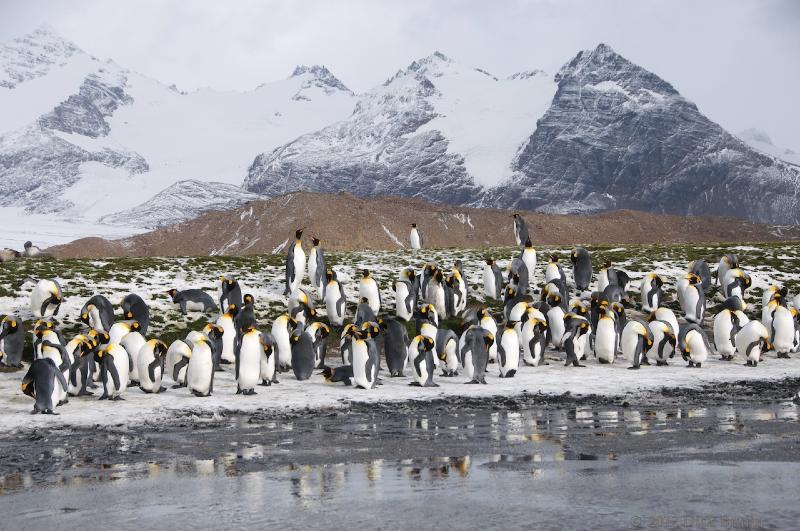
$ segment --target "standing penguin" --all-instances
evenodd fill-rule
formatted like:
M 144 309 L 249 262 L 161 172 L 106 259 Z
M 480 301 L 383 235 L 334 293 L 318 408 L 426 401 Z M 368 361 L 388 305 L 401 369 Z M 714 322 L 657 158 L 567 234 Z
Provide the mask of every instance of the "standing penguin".
M 223 330 L 222 343 L 222 351 L 218 354 L 220 362 L 229 364 L 235 362 L 235 346 L 237 334 L 235 323 L 235 319 L 238 314 L 240 306 L 231 303 L 227 308 L 225 313 L 218 318 L 215 324 Z
M 304 228 L 295 230 L 295 242 L 289 248 L 287 256 L 285 275 L 285 288 L 284 295 L 289 295 L 301 285 L 305 273 L 306 261 L 306 256 L 302 246 L 302 236 Z
M 646 355 L 653 345 L 654 341 L 654 337 L 648 325 L 639 320 L 630 320 L 622 331 L 620 346 L 623 355 L 632 365 L 628 369 L 639 369 L 642 364 L 649 364 Z
M 736 350 L 735 341 L 736 334 L 739 332 L 743 325 L 740 321 L 737 312 L 725 308 L 718 313 L 714 318 L 713 327 L 713 333 L 714 343 L 716 350 L 720 355 L 722 361 L 731 361 Z
M 604 364 L 610 364 L 614 362 L 619 342 L 619 330 L 617 324 L 615 315 L 606 302 L 606 304 L 601 303 L 599 317 L 594 336 L 594 351 L 599 363 Z
M 287 314 L 283 314 L 274 320 L 271 330 L 271 334 L 276 342 L 277 350 L 277 364 L 279 371 L 283 372 L 288 371 L 291 367 L 291 347 L 290 336 L 298 322 L 293 319 Z
M 362 269 L 362 277 L 359 283 L 359 299 L 366 298 L 369 306 L 374 313 L 379 314 L 381 307 L 381 297 L 379 287 L 368 269 Z
M 442 365 L 442 377 L 452 377 L 458 375 L 459 358 L 458 355 L 458 337 L 455 332 L 449 329 L 438 329 L 435 342 L 436 348 L 436 354 Z
M 753 320 L 747 323 L 736 335 L 735 341 L 739 355 L 743 357 L 746 361 L 745 366 L 756 367 L 760 361 L 761 355 L 773 348 L 769 340 L 769 332 L 761 322 Z
M 297 380 L 301 381 L 309 379 L 313 372 L 315 365 L 314 340 L 308 332 L 301 330 L 295 330 L 290 337 L 292 360 L 292 369 Z
M 739 260 L 737 255 L 733 254 L 726 254 L 721 258 L 716 271 L 717 275 L 717 281 L 722 288 L 723 284 L 723 281 L 726 274 L 730 269 L 735 269 L 739 268 Z
M 520 258 L 525 264 L 527 269 L 529 285 L 536 286 L 536 277 L 537 255 L 536 251 L 532 244 L 530 238 L 527 238 L 524 243 L 524 247 L 520 254 Z
M 34 317 L 38 319 L 46 317 L 58 315 L 59 310 L 63 300 L 63 295 L 61 287 L 57 281 L 50 279 L 43 279 L 38 281 L 31 293 L 31 300 L 30 307 Z
M 256 326 L 255 303 L 253 295 L 249 294 L 245 294 L 243 298 L 242 306 L 234 318 L 234 325 L 236 332 L 236 337 L 234 347 L 234 356 L 238 355 L 238 350 L 241 344 L 241 339 L 245 332 Z
M 546 267 L 545 274 L 545 283 L 548 283 L 554 280 L 560 280 L 566 287 L 566 276 L 559 262 L 559 257 L 555 254 L 551 254 L 550 259 Z
M 547 302 L 550 307 L 546 314 L 551 343 L 556 350 L 560 349 L 563 345 L 563 339 L 565 328 L 564 317 L 566 313 L 561 303 L 561 296 L 555 294 L 548 296 Z
M 142 348 L 145 344 L 146 340 L 140 331 L 140 325 L 134 320 L 130 325 L 130 332 L 124 336 L 119 343 L 126 351 L 130 360 L 128 380 L 130 385 L 138 385 L 140 381 L 139 370 L 139 355 Z
M 686 320 L 691 323 L 702 324 L 705 315 L 706 305 L 705 293 L 702 289 L 700 277 L 691 273 L 684 276 L 688 280 L 688 284 L 684 289 L 681 304 Z
M 459 314 L 466 309 L 467 301 L 467 287 L 460 270 L 454 268 L 446 281 L 448 289 L 449 301 L 448 307 L 449 305 L 451 308 L 451 317 Z
M 54 414 L 54 409 L 62 392 L 66 393 L 67 383 L 62 372 L 58 368 L 53 360 L 49 358 L 41 358 L 33 361 L 22 381 L 21 386 L 23 393 L 35 399 L 33 413 Z
M 69 396 L 90 396 L 94 394 L 86 389 L 92 380 L 90 368 L 90 363 L 99 345 L 96 339 L 88 336 L 80 335 L 72 339 L 66 348 L 73 357 L 73 362 L 69 370 L 67 379 L 68 389 Z
M 168 349 L 165 343 L 159 340 L 151 339 L 142 346 L 138 354 L 138 364 L 139 388 L 146 393 L 158 393 L 166 389 L 161 385 L 165 366 L 166 356 Z
M 112 304 L 107 298 L 101 295 L 94 295 L 83 306 L 80 313 L 81 321 L 91 329 L 108 332 L 115 321 L 114 310 Z
M 522 332 L 521 336 L 523 352 L 523 360 L 526 365 L 534 366 L 547 365 L 546 361 L 543 362 L 543 357 L 547 342 L 547 324 L 546 320 L 543 316 L 541 319 L 537 318 L 529 318 L 522 327 Z
M 366 335 L 352 326 L 347 332 L 351 339 L 353 378 L 356 387 L 363 389 L 371 389 L 375 387 L 377 382 L 378 368 L 377 361 L 371 356 L 369 347 L 365 340 Z
M 382 334 L 384 339 L 384 353 L 389 373 L 391 377 L 402 377 L 405 369 L 408 353 L 408 346 L 410 342 L 405 324 L 403 322 L 390 318 L 379 318 L 378 323 L 382 330 Z
M 704 331 L 698 324 L 690 323 L 682 326 L 678 338 L 678 346 L 684 360 L 688 362 L 687 368 L 701 368 L 702 363 L 706 361 L 711 350 L 708 340 Z
M 674 356 L 677 338 L 675 332 L 669 322 L 656 320 L 649 322 L 648 326 L 653 338 L 653 343 L 650 349 L 646 353 L 645 357 L 649 359 L 654 358 L 657 366 L 668 366 L 668 359 Z
M 707 295 L 711 287 L 712 277 L 709 266 L 705 260 L 699 259 L 689 262 L 689 272 L 701 277 L 701 287 Z
M 261 342 L 262 354 L 260 364 L 260 377 L 262 386 L 269 386 L 280 383 L 276 376 L 277 343 L 272 335 L 267 333 L 261 332 Z
M 411 248 L 415 250 L 423 249 L 424 244 L 424 240 L 422 232 L 417 228 L 416 222 L 411 224 L 410 238 Z
M 497 358 L 497 345 L 493 338 L 497 335 L 498 328 L 495 320 L 487 308 L 481 308 L 478 313 L 479 325 L 482 329 L 487 331 L 492 335 L 492 339 L 491 343 L 487 343 L 486 347 L 488 350 L 488 363 L 493 363 Z
M 680 329 L 678 321 L 674 313 L 671 309 L 663 307 L 659 307 L 649 316 L 648 320 L 650 321 L 659 320 L 668 322 L 671 326 L 673 331 L 677 335 Z
M 166 359 L 165 373 L 171 377 L 174 383 L 173 388 L 178 388 L 186 385 L 186 371 L 191 355 L 192 348 L 187 342 L 180 340 L 175 340 L 168 348 Z
M 660 306 L 662 298 L 662 291 L 663 281 L 662 277 L 655 273 L 649 273 L 643 278 L 640 289 L 642 308 L 644 312 L 653 312 Z
M 516 245 L 521 245 L 525 242 L 530 239 L 528 230 L 527 225 L 524 219 L 518 213 L 514 213 L 512 217 L 514 218 L 513 227 Z
M 727 270 L 722 281 L 722 287 L 723 295 L 726 299 L 734 296 L 739 298 L 744 305 L 744 296 L 747 289 L 751 287 L 752 281 L 751 277 L 739 268 Z
M 566 355 L 565 366 L 584 367 L 579 361 L 585 358 L 585 350 L 591 327 L 589 321 L 585 318 L 572 313 L 569 313 L 564 316 L 564 333 L 562 341 Z
M 503 289 L 503 283 L 502 274 L 498 266 L 492 258 L 486 258 L 483 273 L 483 277 L 484 293 L 486 298 L 497 300 L 502 297 Z
M 142 335 L 146 336 L 149 328 L 150 316 L 149 307 L 139 295 L 133 294 L 128 294 L 123 300 L 121 306 L 123 314 L 123 319 L 138 322 L 140 326 Z
M 447 295 L 449 289 L 445 282 L 443 272 L 438 268 L 434 275 L 429 279 L 424 296 L 425 301 L 433 305 L 438 313 L 438 314 L 448 319 Z
M 207 338 L 203 337 L 198 337 L 193 341 L 193 345 L 186 373 L 186 379 L 187 387 L 194 396 L 199 397 L 207 397 L 211 395 L 213 391 L 215 350 Z
M 573 266 L 573 277 L 577 291 L 582 292 L 588 290 L 592 276 L 592 266 L 589 252 L 584 247 L 577 247 L 572 250 L 570 258 Z
M 234 373 L 237 383 L 237 394 L 251 395 L 256 394 L 255 387 L 259 382 L 261 378 L 261 370 L 262 358 L 264 354 L 263 350 L 261 332 L 257 330 L 254 326 L 250 325 L 243 332 L 240 347 L 236 359 Z
M 529 288 L 529 279 L 527 266 L 521 258 L 513 258 L 509 266 L 508 284 L 515 288 L 517 294 L 522 295 L 528 294 Z
M 472 373 L 472 377 L 468 384 L 486 384 L 485 376 L 486 370 L 489 360 L 489 349 L 495 346 L 495 337 L 493 333 L 479 327 L 470 327 L 465 333 L 464 344 L 461 348 L 461 357 L 466 371 Z M 470 357 L 469 362 L 466 361 L 467 351 Z M 471 369 L 468 369 L 468 364 Z
M 322 369 L 326 366 L 325 362 L 327 346 L 327 339 L 331 331 L 330 327 L 323 323 L 318 321 L 314 321 L 305 330 L 311 337 L 313 341 L 314 359 L 314 368 Z
M 772 314 L 771 327 L 769 331 L 769 337 L 778 358 L 789 358 L 789 352 L 791 352 L 794 346 L 795 334 L 795 318 L 793 313 L 782 303 L 784 299 L 780 298 L 778 304 Z
M 220 308 L 224 310 L 233 305 L 240 309 L 243 303 L 242 290 L 238 281 L 233 275 L 226 275 L 221 277 L 220 276 L 221 288 L 221 292 L 219 300 Z
M 122 396 L 128 387 L 129 381 L 129 373 L 130 359 L 126 350 L 117 343 L 111 343 L 97 352 L 95 355 L 95 360 L 100 369 L 100 379 L 102 382 L 104 390 L 100 400 L 110 399 L 111 400 L 123 400 Z
M 416 305 L 416 298 L 413 285 L 410 280 L 402 278 L 405 271 L 401 274 L 401 279 L 394 282 L 395 304 L 395 311 L 398 318 L 408 321 L 412 319 Z
M 346 297 L 343 285 L 337 280 L 337 276 L 334 270 L 330 269 L 326 271 L 326 277 L 327 283 L 324 290 L 324 298 L 328 319 L 331 326 L 342 326 L 346 313 Z
M 5 315 L 0 322 L 0 365 L 18 368 L 22 368 L 22 359 L 24 344 L 24 331 L 21 321 L 12 315 Z
M 520 348 L 519 337 L 515 329 L 517 323 L 512 321 L 507 321 L 499 335 L 497 341 L 498 362 L 500 378 L 509 378 L 514 377 L 519 367 Z
M 433 382 L 433 377 L 435 369 L 434 356 L 435 349 L 434 342 L 429 336 L 417 335 L 411 342 L 408 348 L 408 356 L 411 361 L 414 374 L 414 381 L 409 384 L 413 386 L 428 387 L 438 387 L 438 384 Z
M 308 257 L 308 266 L 309 278 L 313 287 L 316 291 L 316 296 L 318 300 L 322 300 L 324 296 L 324 292 L 326 275 L 327 270 L 323 252 L 321 245 L 321 240 L 314 236 L 312 239 L 312 248 L 309 252 Z

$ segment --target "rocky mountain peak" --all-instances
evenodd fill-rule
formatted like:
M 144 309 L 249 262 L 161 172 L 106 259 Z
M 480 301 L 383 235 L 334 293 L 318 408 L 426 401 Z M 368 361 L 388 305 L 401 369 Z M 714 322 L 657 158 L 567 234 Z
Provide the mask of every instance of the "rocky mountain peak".
M 332 90 L 340 90 L 345 92 L 352 93 L 352 91 L 347 87 L 328 69 L 324 66 L 320 65 L 297 65 L 290 78 L 305 76 L 308 78 L 303 84 L 303 88 L 308 88 L 312 86 L 316 86 L 325 89 L 327 93 Z
M 543 70 L 539 69 L 534 69 L 532 70 L 528 70 L 517 72 L 507 77 L 507 79 L 512 80 L 521 80 L 533 78 L 538 77 L 547 77 L 548 74 Z
M 61 36 L 48 26 L 40 26 L 31 32 L 15 39 L 6 44 L 0 44 L 0 87 L 13 88 L 20 83 L 44 75 L 54 66 L 64 65 L 74 54 L 83 52 L 77 45 Z

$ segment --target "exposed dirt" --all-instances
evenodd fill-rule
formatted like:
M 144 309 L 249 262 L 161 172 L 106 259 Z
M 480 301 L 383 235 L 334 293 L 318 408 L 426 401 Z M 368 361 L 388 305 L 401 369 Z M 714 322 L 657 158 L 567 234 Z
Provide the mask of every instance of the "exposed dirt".
M 60 258 L 85 258 L 135 256 L 234 255 L 262 254 L 282 251 L 283 242 L 293 237 L 295 229 L 305 226 L 307 239 L 314 235 L 322 239 L 324 248 L 331 250 L 392 250 L 408 245 L 410 224 L 416 222 L 425 235 L 425 247 L 451 247 L 474 248 L 514 245 L 510 211 L 491 209 L 478 209 L 431 203 L 416 199 L 393 197 L 363 198 L 343 193 L 330 195 L 303 191 L 267 200 L 249 203 L 235 210 L 210 212 L 190 221 L 125 239 L 110 241 L 99 238 L 87 238 L 51 248 L 47 251 Z M 623 210 L 593 215 L 558 215 L 523 212 L 535 245 L 755 242 L 800 240 L 800 227 L 772 227 L 735 219 L 704 217 L 684 217 Z

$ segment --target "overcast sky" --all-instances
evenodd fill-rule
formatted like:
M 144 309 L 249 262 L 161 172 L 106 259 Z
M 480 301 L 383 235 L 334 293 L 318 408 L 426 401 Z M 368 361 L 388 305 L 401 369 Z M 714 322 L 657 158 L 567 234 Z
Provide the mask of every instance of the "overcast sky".
M 0 41 L 7 41 L 45 22 L 91 54 L 105 58 L 185 90 L 203 86 L 248 90 L 263 82 L 287 77 L 296 64 L 324 64 L 356 93 L 376 85 L 413 60 L 438 50 L 457 60 L 502 76 L 524 69 L 541 68 L 553 73 L 579 50 L 605 42 L 626 57 L 666 79 L 710 117 L 733 132 L 753 126 L 767 131 L 776 144 L 800 151 L 800 0 L 643 1 L 487 0 L 208 0 L 177 1 L 163 0 L 0 0 Z

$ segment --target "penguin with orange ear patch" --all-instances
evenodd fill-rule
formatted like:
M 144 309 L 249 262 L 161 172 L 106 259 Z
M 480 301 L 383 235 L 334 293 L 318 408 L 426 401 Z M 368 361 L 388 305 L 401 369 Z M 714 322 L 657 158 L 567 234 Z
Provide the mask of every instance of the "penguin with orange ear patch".
M 435 369 L 434 354 L 435 345 L 434 340 L 427 336 L 419 335 L 414 338 L 409 346 L 409 358 L 411 358 L 414 375 L 414 381 L 409 384 L 413 386 L 428 387 L 438 387 L 438 384 L 433 382 L 433 377 Z

